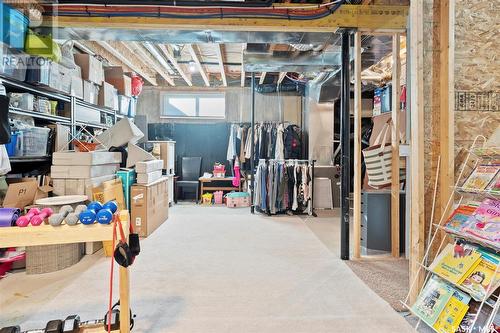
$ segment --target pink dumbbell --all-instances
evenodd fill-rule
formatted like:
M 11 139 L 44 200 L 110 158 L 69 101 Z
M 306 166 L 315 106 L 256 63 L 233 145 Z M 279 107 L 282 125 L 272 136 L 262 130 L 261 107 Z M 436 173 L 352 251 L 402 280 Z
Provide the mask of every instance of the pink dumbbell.
M 44 220 L 45 219 L 49 217 L 53 214 L 53 210 L 50 208 L 44 208 L 39 214 L 34 216 L 30 221 L 30 223 L 34 226 L 38 226 L 42 224 Z
M 40 214 L 40 210 L 37 208 L 31 208 L 26 215 L 19 217 L 16 222 L 16 225 L 20 227 L 24 227 L 28 226 L 32 218 L 37 215 Z

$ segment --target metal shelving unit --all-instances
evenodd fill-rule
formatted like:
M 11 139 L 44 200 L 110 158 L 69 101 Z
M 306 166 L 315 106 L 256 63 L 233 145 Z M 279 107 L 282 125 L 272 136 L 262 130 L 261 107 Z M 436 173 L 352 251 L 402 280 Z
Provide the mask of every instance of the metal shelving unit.
M 29 116 L 37 119 L 55 122 L 70 126 L 73 134 L 77 133 L 77 127 L 85 126 L 90 128 L 103 129 L 107 129 L 111 127 L 106 124 L 93 122 L 77 121 L 75 115 L 75 111 L 77 107 L 93 110 L 93 111 L 113 116 L 113 124 L 127 116 L 119 114 L 117 111 L 95 105 L 70 95 L 53 91 L 48 88 L 31 84 L 0 75 L 0 79 L 3 85 L 16 91 L 27 92 L 31 93 L 35 95 L 45 97 L 67 103 L 70 103 L 70 116 L 68 117 L 54 115 L 31 111 L 13 107 L 9 107 L 9 113 L 16 115 Z

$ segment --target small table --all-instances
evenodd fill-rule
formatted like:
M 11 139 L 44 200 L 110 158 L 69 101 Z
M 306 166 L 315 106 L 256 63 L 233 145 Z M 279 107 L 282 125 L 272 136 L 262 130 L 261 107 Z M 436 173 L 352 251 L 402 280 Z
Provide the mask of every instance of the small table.
M 200 177 L 199 179 L 201 186 L 200 196 L 204 194 L 204 191 L 216 191 L 220 190 L 225 191 L 230 191 L 237 190 L 241 193 L 242 185 L 244 179 L 242 178 L 238 187 L 236 187 L 232 186 L 233 177 L 214 177 L 208 178 Z M 218 186 L 211 184 L 209 184 L 213 182 L 231 182 L 231 186 Z M 210 183 L 208 184 L 212 186 L 206 186 L 205 183 Z

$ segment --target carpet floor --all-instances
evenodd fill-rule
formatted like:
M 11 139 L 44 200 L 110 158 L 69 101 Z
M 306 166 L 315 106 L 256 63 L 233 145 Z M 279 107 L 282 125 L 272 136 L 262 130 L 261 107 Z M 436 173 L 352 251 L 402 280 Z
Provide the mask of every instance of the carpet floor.
M 382 298 L 388 302 L 395 311 L 402 312 L 408 311 L 400 302 L 406 298 L 409 287 L 409 265 L 408 260 L 404 259 L 395 260 L 390 258 L 384 259 L 373 259 L 369 259 L 353 260 L 346 262 L 349 267 L 363 282 Z
M 134 332 L 245 333 L 285 332 L 289 333 L 352 332 L 412 332 L 410 325 L 351 271 L 348 266 L 324 246 L 300 218 L 291 216 L 271 217 L 249 214 L 248 209 L 232 210 L 222 207 L 176 206 L 170 210 L 170 219 L 141 244 L 143 250 L 131 270 L 131 296 L 132 308 L 137 317 Z M 99 318 L 106 310 L 108 293 L 109 259 L 93 255 L 67 270 L 41 275 L 13 274 L 0 281 L 0 326 L 17 323 L 22 325 L 23 330 L 44 327 L 47 321 L 76 313 L 84 320 Z

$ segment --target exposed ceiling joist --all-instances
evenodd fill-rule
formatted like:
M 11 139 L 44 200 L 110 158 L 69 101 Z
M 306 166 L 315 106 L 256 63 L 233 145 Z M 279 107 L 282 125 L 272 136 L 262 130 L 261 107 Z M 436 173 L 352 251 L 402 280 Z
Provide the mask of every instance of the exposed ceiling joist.
M 242 46 L 241 55 L 241 87 L 245 87 L 245 82 L 246 74 L 244 68 L 244 61 L 243 63 L 244 56 L 244 52 L 246 48 L 246 44 L 245 42 Z
M 188 86 L 192 86 L 193 85 L 191 80 L 186 74 L 175 58 L 172 54 L 170 50 L 167 46 L 162 44 L 158 44 L 159 48 L 161 49 L 163 53 L 170 62 L 181 76 L 188 85 Z
M 102 47 L 107 51 L 126 65 L 132 70 L 142 77 L 148 82 L 154 86 L 158 85 L 155 79 L 152 78 L 133 63 L 107 42 L 103 41 L 96 41 L 96 43 Z
M 200 62 L 198 57 L 194 49 L 195 47 L 195 45 L 190 44 L 186 44 L 186 46 L 190 54 L 198 69 L 200 74 L 202 77 L 204 81 L 206 86 L 209 87 L 210 85 L 209 79 L 203 67 Z
M 158 65 L 149 52 L 148 52 L 137 42 L 132 42 L 128 43 L 121 43 L 126 47 L 132 52 L 137 54 L 150 66 L 166 81 L 171 85 L 176 86 L 173 80 L 170 76 L 165 70 L 165 69 Z
M 286 76 L 287 72 L 280 72 L 277 84 L 280 85 Z
M 142 44 L 156 60 L 160 63 L 162 68 L 167 71 L 167 81 L 170 85 L 175 86 L 175 82 L 174 81 L 170 76 L 170 74 L 174 74 L 174 72 L 168 63 L 163 57 L 153 44 L 147 42 Z
M 262 73 L 259 80 L 259 84 L 263 84 L 264 83 L 267 72 L 262 72 Z
M 227 80 L 224 65 L 224 59 L 223 55 L 222 44 L 217 44 L 216 47 L 216 52 L 219 64 L 221 74 L 221 78 L 223 83 L 223 86 L 227 87 Z

